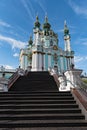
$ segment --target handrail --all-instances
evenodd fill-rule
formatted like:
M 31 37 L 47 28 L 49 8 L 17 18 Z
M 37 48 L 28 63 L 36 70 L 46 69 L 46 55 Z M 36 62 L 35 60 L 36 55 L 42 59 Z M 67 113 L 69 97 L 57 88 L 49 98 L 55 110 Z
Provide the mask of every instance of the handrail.
M 9 78 L 8 85 L 8 90 L 13 84 L 20 76 L 18 73 L 19 72 L 17 71 Z
M 53 74 L 54 79 L 58 87 L 59 87 L 59 83 L 60 84 L 58 80 L 58 75 L 57 74 Z
M 80 82 L 81 84 L 79 87 L 79 88 L 87 93 L 87 84 L 85 83 L 81 80 Z
M 78 81 L 77 79 L 78 83 L 77 81 L 78 87 L 78 89 L 80 89 L 87 93 L 87 84 L 84 83 L 80 77 L 77 77 Z

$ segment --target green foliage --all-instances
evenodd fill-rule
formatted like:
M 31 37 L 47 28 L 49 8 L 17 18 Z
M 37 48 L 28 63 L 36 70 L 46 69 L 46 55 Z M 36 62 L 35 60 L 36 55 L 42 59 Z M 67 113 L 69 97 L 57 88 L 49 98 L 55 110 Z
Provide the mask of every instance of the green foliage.
M 87 78 L 82 78 L 83 82 L 87 84 Z

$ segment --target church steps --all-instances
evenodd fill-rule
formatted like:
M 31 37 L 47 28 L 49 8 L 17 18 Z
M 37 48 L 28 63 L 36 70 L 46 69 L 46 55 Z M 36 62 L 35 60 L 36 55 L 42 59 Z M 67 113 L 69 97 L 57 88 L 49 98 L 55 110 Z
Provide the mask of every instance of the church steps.
M 10 130 L 74 130 L 72 129 L 77 130 L 87 130 L 87 128 L 85 127 L 79 126 L 81 127 L 69 127 L 71 126 L 67 127 L 68 126 L 64 127 L 58 127 L 60 126 L 56 127 L 34 127 L 36 128 L 30 127 L 31 128 L 28 127 L 24 128 L 26 127 L 22 128 L 24 127 L 20 128 L 14 128 Z M 9 128 L 7 129 L 8 130 L 9 130 Z M 6 129 L 2 129 L 5 130 L 6 130 Z M 62 124 L 62 126 L 63 126 L 63 125 Z
M 6 100 L 4 101 L 9 100 L 56 100 L 54 101 L 59 100 L 73 100 L 74 98 L 75 97 L 68 96 L 67 98 L 66 96 L 60 97 L 62 96 L 58 97 L 46 97 L 48 96 L 42 97 L 38 96 L 34 97 L 19 97 L 15 96 L 17 97 L 12 96 L 10 97 L 0 97 L 0 101 L 4 100 L 2 101 Z
M 81 113 L 81 110 L 77 108 L 71 109 L 72 108 L 68 109 L 70 108 L 64 109 L 51 109 L 53 108 L 49 109 L 50 108 L 46 109 L 45 108 L 43 109 L 33 109 L 35 108 L 31 109 L 23 109 L 21 108 L 20 110 L 16 108 L 14 109 L 16 110 L 12 109 L 14 110 L 3 108 L 5 109 L 0 110 L 0 116 L 3 114 L 14 114 L 12 113 L 17 114 L 45 114 L 43 113 L 48 114 L 52 114 L 50 113 L 55 114 L 61 114 L 59 113 L 64 114 L 69 114 L 74 113 L 72 114 L 77 113 Z
M 8 122 L 4 123 L 0 123 L 0 127 L 3 128 L 7 127 L 10 128 L 20 128 L 21 127 L 26 129 L 27 128 L 32 128 L 36 130 L 37 126 L 38 128 L 45 127 L 43 128 L 49 127 L 47 128 L 52 127 L 50 128 L 54 127 L 53 128 L 57 127 L 58 130 L 60 126 L 61 127 L 77 127 L 78 130 L 78 126 L 81 130 L 81 127 L 85 126 L 84 127 L 84 128 L 87 127 L 87 123 L 85 122 L 78 122 L 80 121 L 76 122 L 75 121 L 69 122 L 70 121 L 66 122 L 57 122 L 59 121 L 55 122 L 44 122 L 44 124 L 42 120 L 42 123 L 40 119 L 37 123 L 37 120 L 34 124 L 33 122 L 31 123 L 30 121 L 30 123 L 25 120 L 25 122 L 23 121 L 16 121 L 12 122 L 14 121 L 10 121 L 7 123 Z
M 25 96 L 23 97 L 36 97 L 34 96 L 43 97 L 56 97 L 63 96 L 61 97 L 68 96 L 66 97 L 71 96 L 73 95 L 69 92 L 51 92 L 53 91 L 49 92 L 51 91 L 47 92 L 43 92 L 41 91 L 37 92 L 33 91 L 34 92 L 29 91 L 31 92 L 25 91 L 20 92 L 18 91 L 10 91 L 12 92 L 8 92 L 0 93 L 0 97 L 10 97 L 8 96 L 12 97 L 11 96 L 17 97 L 16 96 L 21 97 Z
M 79 128 L 83 128 L 83 127 L 87 129 L 87 122 L 85 121 L 85 117 L 81 112 L 78 105 L 77 105 L 75 100 L 71 93 L 72 92 L 58 92 L 58 88 L 52 76 L 50 76 L 48 72 L 45 72 L 44 74 L 40 72 L 30 72 L 30 74 L 28 73 L 29 74 L 25 76 L 21 76 L 12 86 L 9 90 L 9 91 L 4 93 L 0 93 L 0 128 L 7 129 L 13 129 L 15 130 L 16 128 L 22 130 L 24 127 L 24 130 L 25 130 L 28 128 L 30 130 L 45 130 L 47 127 L 47 130 L 55 130 L 57 128 L 56 130 L 59 130 L 57 129 L 61 130 L 60 128 L 64 128 L 63 130 L 69 130 L 65 128 L 73 127 L 78 129 Z M 43 77 L 42 79 L 39 77 Z M 49 81 L 47 79 L 48 77 Z M 30 75 L 30 79 L 29 77 Z
M 6 128 L 11 129 L 9 128 L 16 130 L 14 129 L 18 128 L 21 130 L 24 128 L 27 129 L 31 130 L 31 128 L 34 130 L 42 128 L 42 130 L 44 130 L 47 128 L 49 129 L 50 127 L 53 128 L 52 130 L 55 128 L 57 128 L 59 129 L 63 127 L 69 128 L 70 127 L 77 127 L 77 129 L 84 126 L 84 128 L 87 128 L 87 122 L 83 119 L 85 119 L 84 115 L 82 115 L 81 111 L 75 101 L 71 93 L 69 92 L 16 92 L 11 92 L 11 91 L 7 93 L 1 93 L 0 96 L 1 97 L 0 104 L 0 128 Z M 10 94 L 10 98 L 9 96 Z
M 0 115 L 0 120 L 12 120 L 10 121 L 14 120 L 12 121 L 17 120 L 65 120 L 63 119 L 68 120 L 66 119 L 73 120 L 77 120 L 81 121 L 79 120 L 84 119 L 84 116 L 78 113 L 79 114 L 72 114 L 74 113 L 66 115 L 68 114 L 66 113 L 67 114 L 62 113 L 64 114 L 45 114 L 47 113 L 43 114 L 15 114 L 14 116 L 14 112 L 13 114 L 6 114 Z
M 86 121 L 83 121 L 81 118 L 80 122 L 79 122 L 78 118 L 77 120 L 58 120 L 54 119 L 56 120 L 14 120 L 11 122 L 15 123 L 19 123 L 17 122 L 22 123 L 70 123 L 68 122 L 72 123 L 84 123 L 85 125 Z M 0 123 L 4 123 L 4 120 L 0 120 Z M 12 120 L 8 120 L 10 124 L 11 121 Z M 6 124 L 6 119 L 5 122 Z
M 41 104 L 43 105 L 39 104 L 30 104 L 32 105 L 28 104 L 11 104 L 7 103 L 9 104 L 4 104 L 0 105 L 0 109 L 5 109 L 3 108 L 10 109 L 17 109 L 15 108 L 19 109 L 23 109 L 21 108 L 26 109 L 35 109 L 33 108 L 38 109 L 42 109 L 46 108 L 53 109 L 51 108 L 55 109 L 54 108 L 60 109 L 58 108 L 62 109 L 61 108 L 63 109 L 68 108 L 78 108 L 78 105 L 76 104 Z
M 18 104 L 22 104 L 20 103 L 25 104 L 70 104 L 68 103 L 72 104 L 77 102 L 73 100 L 56 100 L 58 101 L 52 100 L 9 100 L 3 101 L 4 100 L 0 101 L 0 104 L 8 104 L 9 101 L 9 104 L 16 104 L 14 103 Z
M 58 88 L 54 79 L 53 76 L 52 76 L 47 72 L 30 72 L 26 75 L 22 76 L 20 76 L 14 84 L 10 87 L 9 91 L 32 91 L 30 92 L 35 91 L 39 91 L 37 90 L 42 91 L 53 91 L 51 90 L 56 91 L 58 90 Z

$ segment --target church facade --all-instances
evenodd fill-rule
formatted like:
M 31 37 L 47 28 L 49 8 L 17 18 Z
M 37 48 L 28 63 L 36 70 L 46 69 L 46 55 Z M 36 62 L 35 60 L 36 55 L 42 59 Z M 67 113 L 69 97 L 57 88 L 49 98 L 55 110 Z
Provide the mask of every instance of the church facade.
M 45 71 L 52 70 L 58 73 L 63 73 L 68 70 L 74 66 L 74 51 L 72 51 L 70 43 L 70 37 L 69 30 L 66 24 L 66 21 L 64 24 L 64 42 L 65 46 L 64 50 L 59 47 L 58 42 L 58 36 L 51 28 L 51 26 L 49 22 L 48 23 L 48 18 L 46 15 L 45 20 L 45 21 L 41 30 L 41 24 L 40 24 L 38 16 L 36 18 L 36 22 L 34 23 L 33 34 L 33 39 L 31 36 L 28 43 L 28 46 L 25 48 L 20 50 L 20 66 L 23 70 L 36 71 Z

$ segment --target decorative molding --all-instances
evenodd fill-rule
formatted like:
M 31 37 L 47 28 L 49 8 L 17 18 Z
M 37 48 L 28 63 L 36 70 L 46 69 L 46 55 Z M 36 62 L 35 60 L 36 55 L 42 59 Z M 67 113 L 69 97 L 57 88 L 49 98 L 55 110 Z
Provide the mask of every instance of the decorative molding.
M 53 50 L 58 50 L 58 48 L 55 44 L 53 47 Z

